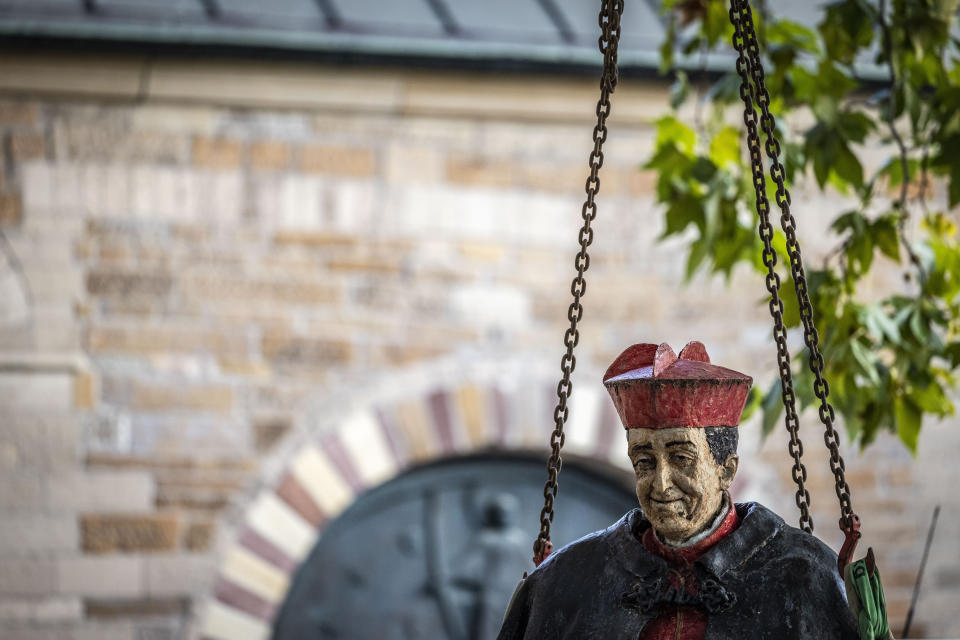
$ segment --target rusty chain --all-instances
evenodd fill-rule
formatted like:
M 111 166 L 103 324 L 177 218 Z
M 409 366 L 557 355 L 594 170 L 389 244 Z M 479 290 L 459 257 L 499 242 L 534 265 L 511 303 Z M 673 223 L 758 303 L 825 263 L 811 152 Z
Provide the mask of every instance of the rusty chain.
M 564 336 L 565 352 L 561 360 L 562 376 L 557 388 L 558 401 L 554 413 L 555 427 L 550 439 L 551 453 L 547 465 L 548 476 L 543 492 L 545 503 L 540 515 L 540 532 L 534 544 L 534 561 L 537 565 L 549 554 L 551 525 L 554 517 L 554 502 L 558 492 L 558 475 L 562 466 L 561 450 L 565 439 L 564 428 L 569 412 L 567 404 L 572 388 L 571 376 L 576 364 L 574 349 L 579 341 L 578 324 L 583 315 L 582 298 L 586 291 L 585 273 L 590 263 L 588 248 L 593 241 L 594 233 L 591 226 L 597 211 L 595 200 L 600 188 L 599 171 L 603 164 L 603 146 L 608 134 L 606 121 L 611 112 L 610 98 L 618 83 L 617 57 L 620 34 L 620 21 L 624 5 L 623 0 L 602 0 L 598 21 L 601 31 L 598 41 L 599 48 L 604 56 L 603 70 L 600 82 L 600 96 L 596 107 L 597 123 L 593 131 L 593 148 L 589 156 L 589 175 L 585 183 L 586 199 L 582 208 L 583 223 L 578 236 L 580 249 L 575 258 L 576 275 L 571 284 L 572 301 L 567 314 L 570 325 Z
M 835 491 L 841 507 L 840 529 L 849 533 L 860 523 L 852 508 L 850 489 L 845 477 L 845 465 L 839 451 L 839 436 L 834 426 L 835 412 L 829 401 L 829 386 L 823 374 L 824 360 L 819 348 L 819 336 L 815 325 L 799 243 L 796 234 L 796 222 L 790 210 L 791 200 L 785 184 L 785 169 L 780 160 L 781 147 L 776 132 L 776 121 L 769 108 L 770 95 L 765 86 L 765 76 L 749 0 L 731 0 L 730 18 L 735 30 L 734 45 L 739 55 L 738 68 L 742 79 L 748 76 L 752 83 L 750 91 L 760 110 L 760 124 L 766 138 L 765 151 L 770 160 L 770 177 L 777 186 L 776 201 L 781 211 L 780 221 L 786 237 L 786 249 L 790 262 L 804 334 L 804 341 L 809 352 L 809 367 L 815 378 L 814 393 L 820 402 L 819 417 L 824 426 L 824 441 L 830 453 L 830 466 L 835 478 Z M 751 160 L 755 176 L 757 168 L 763 171 L 759 147 L 754 148 L 751 142 Z M 784 395 L 785 406 L 792 404 L 795 412 L 795 399 Z M 795 466 L 794 480 L 798 480 L 798 504 L 800 491 L 806 491 L 798 479 Z M 753 105 L 742 93 L 747 111 L 754 111 Z M 766 198 L 755 181 L 758 201 Z M 801 446 L 794 457 L 796 464 L 802 451 Z M 809 494 L 805 493 L 805 502 L 809 506 Z M 791 442 L 795 435 L 791 430 Z M 778 354 L 781 347 L 778 340 Z M 802 473 L 799 479 L 806 479 Z
M 770 219 L 770 205 L 766 193 L 766 183 L 761 154 L 761 144 L 758 129 L 741 22 L 735 9 L 731 7 L 730 18 L 734 28 L 733 44 L 737 52 L 736 69 L 741 79 L 740 96 L 745 105 L 744 120 L 747 132 L 747 140 L 752 169 L 753 183 L 756 193 L 756 209 L 760 221 L 758 229 L 763 245 L 762 259 L 767 271 L 765 283 L 770 296 L 769 309 L 774 322 L 773 335 L 776 343 L 778 367 L 781 384 L 781 397 L 785 410 L 785 424 L 790 437 L 788 449 L 793 460 L 792 477 L 798 488 L 795 500 L 801 514 L 799 524 L 802 530 L 812 533 L 813 523 L 809 510 L 811 499 L 805 484 L 807 477 L 806 469 L 802 462 L 803 446 L 799 436 L 799 419 L 796 407 L 786 329 L 783 320 L 784 305 L 780 297 L 781 279 L 776 271 L 777 255 L 772 244 L 774 232 Z

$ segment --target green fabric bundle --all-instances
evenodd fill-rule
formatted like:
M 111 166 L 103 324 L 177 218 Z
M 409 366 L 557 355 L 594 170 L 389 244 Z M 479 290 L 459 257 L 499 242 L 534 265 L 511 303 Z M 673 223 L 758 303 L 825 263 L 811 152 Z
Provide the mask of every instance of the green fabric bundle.
M 874 566 L 868 568 L 868 560 L 865 558 L 848 564 L 844 572 L 845 585 L 849 606 L 859 626 L 861 640 L 894 640 L 889 626 L 883 589 L 878 569 Z

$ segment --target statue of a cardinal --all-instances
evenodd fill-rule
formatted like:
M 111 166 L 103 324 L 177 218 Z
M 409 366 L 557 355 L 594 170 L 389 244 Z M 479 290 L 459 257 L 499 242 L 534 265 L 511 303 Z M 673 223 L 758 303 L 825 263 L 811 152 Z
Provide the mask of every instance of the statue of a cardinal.
M 768 639 L 843 640 L 861 637 L 848 607 L 835 553 L 815 537 L 789 525 L 760 503 L 733 503 L 728 492 L 738 468 L 738 426 L 752 380 L 749 376 L 711 364 L 703 344 L 691 341 L 677 356 L 667 344 L 638 344 L 627 349 L 608 369 L 603 379 L 626 430 L 626 450 L 635 472 L 639 506 L 604 531 L 595 532 L 553 553 L 516 588 L 498 640 L 699 640 Z

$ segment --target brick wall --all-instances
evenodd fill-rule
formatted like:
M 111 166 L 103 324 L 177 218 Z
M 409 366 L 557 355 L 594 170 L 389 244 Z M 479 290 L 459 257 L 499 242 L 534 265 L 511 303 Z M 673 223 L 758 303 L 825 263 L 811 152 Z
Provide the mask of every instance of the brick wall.
M 591 126 L 594 80 L 343 71 L 294 65 L 157 61 L 144 76 L 143 60 L 9 57 L 0 62 L 1 228 L 9 245 L 0 266 L 0 638 L 180 638 L 190 633 L 235 638 L 260 635 L 311 533 L 358 489 L 389 477 L 411 462 L 478 447 L 536 448 L 548 423 L 551 380 L 559 360 Z M 651 200 L 651 176 L 638 168 L 653 140 L 649 122 L 667 103 L 663 88 L 634 81 L 617 92 L 605 165 L 578 366 L 573 441 L 588 458 L 617 462 L 616 445 L 607 439 L 597 373 L 625 346 L 639 340 L 705 341 L 714 359 L 767 380 L 773 373 L 773 350 L 758 277 L 743 272 L 729 283 L 701 277 L 684 286 L 676 245 L 655 244 L 660 222 Z M 950 457 L 960 444 L 955 422 L 928 426 L 915 461 L 889 436 L 863 454 L 847 451 L 855 505 L 880 556 L 894 625 L 902 623 L 933 504 L 944 506 L 915 628 L 934 637 L 960 634 L 952 613 L 960 592 L 958 500 L 948 489 L 960 479 Z M 759 444 L 756 424 L 744 426 L 742 497 L 758 497 L 794 520 L 784 434 Z M 400 438 L 408 453 L 364 457 L 372 468 L 335 464 L 332 476 L 312 452 L 349 459 L 356 443 L 331 444 L 356 411 L 375 418 L 387 441 Z M 819 534 L 836 547 L 831 478 L 813 419 L 805 438 Z M 798 215 L 811 257 L 827 250 L 822 229 L 840 203 L 800 191 Z M 504 392 L 523 419 L 498 422 L 497 380 L 510 387 Z M 265 537 L 258 522 L 286 524 Z M 454 407 L 450 422 L 438 417 L 438 406 Z

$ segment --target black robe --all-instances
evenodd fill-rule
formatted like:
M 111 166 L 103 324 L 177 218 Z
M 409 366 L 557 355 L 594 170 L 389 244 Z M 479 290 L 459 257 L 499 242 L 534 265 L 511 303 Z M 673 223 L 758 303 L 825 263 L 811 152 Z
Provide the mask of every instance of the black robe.
M 725 597 L 696 605 L 708 607 L 705 640 L 766 639 L 854 640 L 860 638 L 837 569 L 837 555 L 815 537 L 787 524 L 778 516 L 758 503 L 736 504 L 740 525 L 693 563 L 702 585 L 708 582 Z M 637 508 L 609 528 L 595 532 L 558 550 L 520 583 L 508 609 L 498 640 L 637 640 L 643 628 L 657 615 L 658 605 L 649 606 L 650 598 L 637 598 L 637 594 L 658 593 L 665 602 L 669 597 L 658 587 L 669 583 L 667 562 L 645 549 L 639 539 L 650 525 Z

